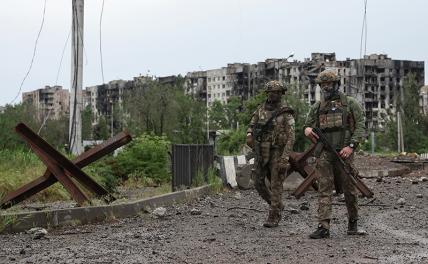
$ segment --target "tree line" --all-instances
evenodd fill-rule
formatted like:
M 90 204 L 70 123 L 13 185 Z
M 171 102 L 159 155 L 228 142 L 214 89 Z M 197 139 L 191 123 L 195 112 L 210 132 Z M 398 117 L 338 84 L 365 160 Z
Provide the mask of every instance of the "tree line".
M 124 129 L 128 129 L 132 135 L 152 134 L 158 136 L 165 136 L 171 143 L 192 144 L 207 143 L 207 116 L 210 130 L 222 130 L 217 142 L 217 153 L 222 154 L 237 154 L 245 141 L 245 132 L 254 111 L 266 98 L 265 92 L 261 92 L 247 100 L 243 100 L 239 97 L 230 97 L 226 104 L 215 100 L 207 111 L 206 103 L 186 95 L 183 90 L 184 78 L 178 78 L 174 84 L 163 84 L 156 81 L 149 81 L 125 92 L 121 104 L 115 103 L 113 114 L 113 129 L 115 134 Z M 3 113 L 0 113 L 0 149 L 14 149 L 23 147 L 23 141 L 12 131 L 18 122 L 24 122 L 35 131 L 40 129 L 40 135 L 57 148 L 64 148 L 68 141 L 68 116 L 63 115 L 57 120 L 47 120 L 42 128 L 43 120 L 39 120 L 36 116 L 36 109 L 30 104 L 7 105 Z M 404 81 L 404 98 L 398 102 L 398 109 L 402 109 L 403 118 L 405 147 L 407 151 L 428 152 L 428 118 L 421 113 L 419 105 L 419 88 L 413 75 L 409 74 Z M 296 129 L 296 138 L 295 151 L 302 151 L 309 143 L 303 136 L 302 129 L 309 107 L 303 96 L 303 89 L 297 85 L 290 85 L 283 99 L 287 105 L 295 109 Z M 97 125 L 93 126 L 94 118 L 90 106 L 82 111 L 82 133 L 83 139 L 104 140 L 111 136 L 111 116 L 99 116 Z M 396 121 L 392 112 L 388 118 L 384 131 L 376 132 L 377 144 L 377 151 L 395 151 L 397 143 L 397 130 Z M 362 146 L 368 148 L 369 142 Z

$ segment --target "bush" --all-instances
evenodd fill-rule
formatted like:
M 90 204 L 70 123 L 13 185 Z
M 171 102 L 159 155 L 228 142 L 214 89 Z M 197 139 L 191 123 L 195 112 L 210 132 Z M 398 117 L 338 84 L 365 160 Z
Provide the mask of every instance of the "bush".
M 168 152 L 170 147 L 170 142 L 163 136 L 158 136 L 150 134 L 144 134 L 136 138 L 128 145 L 115 157 L 110 157 L 101 162 L 90 167 L 91 173 L 97 175 L 104 184 L 105 187 L 111 191 L 115 190 L 116 186 L 120 184 L 121 182 L 130 178 L 134 178 L 151 184 L 149 185 L 158 185 L 170 181 L 169 160 Z

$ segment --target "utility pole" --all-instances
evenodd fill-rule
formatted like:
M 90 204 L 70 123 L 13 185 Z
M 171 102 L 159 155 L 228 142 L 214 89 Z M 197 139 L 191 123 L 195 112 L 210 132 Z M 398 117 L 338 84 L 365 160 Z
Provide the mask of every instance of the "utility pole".
M 83 41 L 84 7 L 84 0 L 72 0 L 72 51 L 71 56 L 71 81 L 70 104 L 69 144 L 70 151 L 77 156 L 83 152 L 82 139 L 82 121 L 81 117 L 82 103 L 83 100 L 82 95 L 83 67 Z

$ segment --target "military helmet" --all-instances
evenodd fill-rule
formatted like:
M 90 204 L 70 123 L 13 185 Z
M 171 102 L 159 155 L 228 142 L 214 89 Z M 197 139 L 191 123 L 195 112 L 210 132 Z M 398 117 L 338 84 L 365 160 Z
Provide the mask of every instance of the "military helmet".
M 315 81 L 319 84 L 321 83 L 328 82 L 338 82 L 340 79 L 336 72 L 332 70 L 325 70 L 318 74 L 318 75 Z
M 285 90 L 284 86 L 278 81 L 277 80 L 273 80 L 266 83 L 264 87 L 266 92 L 274 92 L 278 91 L 280 92 L 284 92 Z

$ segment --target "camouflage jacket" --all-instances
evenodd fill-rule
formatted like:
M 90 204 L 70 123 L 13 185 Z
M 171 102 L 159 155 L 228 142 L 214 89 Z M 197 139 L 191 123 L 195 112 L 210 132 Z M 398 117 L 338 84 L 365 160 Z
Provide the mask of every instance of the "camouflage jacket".
M 295 123 L 293 115 L 294 111 L 290 108 L 283 105 L 274 110 L 267 110 L 264 103 L 253 113 L 247 133 L 252 133 L 257 144 L 261 142 L 269 142 L 271 147 L 279 150 L 280 158 L 285 161 L 288 161 L 290 152 L 292 152 L 295 139 Z M 276 118 L 271 118 L 273 114 L 277 114 Z M 261 133 L 259 128 L 263 126 L 263 130 Z M 269 118 L 271 120 L 268 124 Z
M 343 109 L 346 109 L 348 118 L 345 118 L 348 120 L 343 120 L 343 124 L 342 129 L 348 134 L 349 132 L 349 138 L 345 139 L 344 145 L 352 143 L 357 145 L 363 141 L 365 133 L 365 126 L 364 113 L 362 108 L 358 102 L 353 97 L 347 96 L 343 93 L 340 92 L 338 98 L 331 100 L 331 103 L 335 102 L 339 102 Z M 305 121 L 304 128 L 309 127 L 320 127 L 320 119 L 322 122 L 322 118 L 320 118 L 320 109 L 322 110 L 329 107 L 329 102 L 319 102 L 319 101 L 312 105 Z

